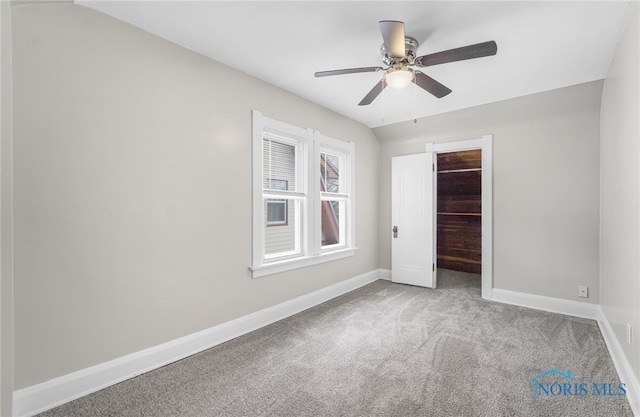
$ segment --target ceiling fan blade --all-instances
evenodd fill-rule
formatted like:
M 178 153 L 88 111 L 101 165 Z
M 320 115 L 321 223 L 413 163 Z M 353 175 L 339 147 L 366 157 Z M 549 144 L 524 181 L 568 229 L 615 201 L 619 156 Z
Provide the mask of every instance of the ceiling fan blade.
M 423 73 L 417 70 L 414 70 L 415 75 L 414 80 L 415 84 L 422 88 L 436 97 L 441 98 L 447 95 L 452 92 L 452 90 L 430 77 Z
M 361 101 L 358 105 L 360 106 L 367 105 L 371 104 L 376 97 L 382 92 L 387 85 L 387 84 L 384 78 L 382 78 L 370 91 Z
M 458 61 L 476 58 L 494 55 L 497 53 L 497 45 L 495 41 L 489 41 L 436 53 L 421 56 L 415 59 L 415 66 L 424 67 Z
M 406 53 L 405 48 L 405 38 L 404 23 L 400 21 L 380 21 L 379 24 L 384 43 L 384 47 L 388 56 L 392 58 L 404 58 Z
M 356 73 L 375 72 L 379 71 L 384 69 L 381 67 L 364 67 L 360 68 L 356 68 L 344 69 L 324 71 L 315 72 L 314 77 L 321 77 L 337 75 L 350 74 Z

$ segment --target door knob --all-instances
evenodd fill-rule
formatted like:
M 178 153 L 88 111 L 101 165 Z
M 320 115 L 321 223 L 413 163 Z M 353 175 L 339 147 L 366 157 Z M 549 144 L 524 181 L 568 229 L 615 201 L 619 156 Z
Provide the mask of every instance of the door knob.
M 397 238 L 398 232 L 398 227 L 396 226 L 394 226 L 392 230 L 393 230 L 393 238 Z

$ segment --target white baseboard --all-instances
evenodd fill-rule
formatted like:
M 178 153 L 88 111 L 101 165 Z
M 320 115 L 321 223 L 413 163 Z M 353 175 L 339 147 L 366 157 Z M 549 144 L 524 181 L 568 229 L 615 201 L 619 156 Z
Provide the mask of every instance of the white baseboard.
M 604 340 L 607 346 L 613 362 L 619 376 L 621 382 L 626 383 L 627 393 L 627 397 L 635 417 L 640 417 L 640 385 L 622 348 L 618 340 L 615 335 L 610 323 L 606 317 L 600 306 L 598 306 L 599 314 L 597 321 Z
M 192 355 L 290 316 L 368 284 L 387 274 L 383 270 L 374 270 L 282 303 L 239 318 L 187 336 L 119 358 L 29 387 L 14 392 L 14 416 L 31 416 L 149 371 Z
M 540 310 L 590 319 L 597 320 L 599 316 L 599 305 L 550 297 L 493 288 L 491 300 L 504 303 Z
M 391 271 L 392 270 L 384 269 L 379 269 L 378 272 L 379 270 L 380 279 L 389 280 L 390 282 L 392 278 Z

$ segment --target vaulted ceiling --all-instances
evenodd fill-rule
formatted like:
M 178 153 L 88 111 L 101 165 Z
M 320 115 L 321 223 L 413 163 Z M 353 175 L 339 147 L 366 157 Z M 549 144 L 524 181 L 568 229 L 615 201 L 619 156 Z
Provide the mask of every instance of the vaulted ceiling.
M 635 1 L 506 1 L 490 2 L 430 1 L 396 2 L 367 1 L 335 2 L 156 1 L 76 0 L 77 4 L 85 5 L 122 20 L 305 98 L 372 127 L 384 125 L 604 78 Z M 454 91 L 440 100 L 412 84 L 398 91 L 387 87 L 370 106 L 357 106 L 360 101 L 382 77 L 382 72 L 353 74 L 319 78 L 313 77 L 316 71 L 356 67 L 383 66 L 380 53 L 382 39 L 378 25 L 379 20 L 399 20 L 405 22 L 405 33 L 419 41 L 418 56 L 490 40 L 496 41 L 499 50 L 495 56 L 444 64 L 425 68 L 424 72 Z

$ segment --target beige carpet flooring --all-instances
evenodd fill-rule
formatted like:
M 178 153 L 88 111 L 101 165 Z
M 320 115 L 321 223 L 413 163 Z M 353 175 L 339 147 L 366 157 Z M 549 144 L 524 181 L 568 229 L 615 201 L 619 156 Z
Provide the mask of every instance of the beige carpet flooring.
M 121 383 L 46 412 L 40 416 L 174 416 L 178 417 L 203 416 L 402 416 L 492 416 L 602 416 L 623 417 L 632 415 L 626 397 L 617 395 L 592 395 L 592 384 L 611 384 L 613 394 L 620 382 L 597 325 L 594 321 L 481 300 L 479 276 L 442 270 L 436 290 L 396 284 L 381 280 L 291 317 L 183 360 Z M 552 391 L 534 397 L 533 378 L 553 369 L 565 374 L 570 370 L 571 380 L 554 372 L 538 381 Z

